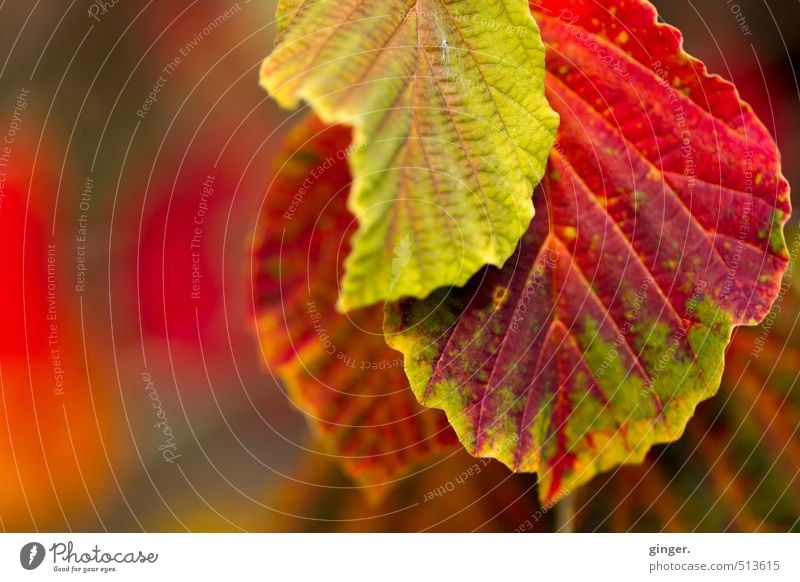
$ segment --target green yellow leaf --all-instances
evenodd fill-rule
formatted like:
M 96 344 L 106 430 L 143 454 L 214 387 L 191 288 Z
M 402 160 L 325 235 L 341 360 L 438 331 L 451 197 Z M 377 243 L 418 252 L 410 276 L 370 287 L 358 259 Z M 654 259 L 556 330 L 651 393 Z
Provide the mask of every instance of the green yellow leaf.
M 321 1 L 285 0 L 278 7 L 278 36 L 274 52 L 263 63 L 260 82 L 282 106 L 294 108 L 304 99 L 325 123 L 343 123 L 353 127 L 353 146 L 335 155 L 348 155 L 354 182 L 347 206 L 358 221 L 339 296 L 339 309 L 348 310 L 407 296 L 424 297 L 439 286 L 464 284 L 482 265 L 501 265 L 510 256 L 533 216 L 531 190 L 541 180 L 558 123 L 558 115 L 551 109 L 544 95 L 544 50 L 537 27 L 524 0 L 357 0 Z

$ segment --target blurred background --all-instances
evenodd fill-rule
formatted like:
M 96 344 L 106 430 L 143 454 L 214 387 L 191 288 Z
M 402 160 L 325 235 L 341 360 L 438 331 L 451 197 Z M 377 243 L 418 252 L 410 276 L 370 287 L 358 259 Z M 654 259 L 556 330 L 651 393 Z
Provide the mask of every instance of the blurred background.
M 381 500 L 368 499 L 315 443 L 305 420 L 291 404 L 263 360 L 250 305 L 248 260 L 272 161 L 299 115 L 279 110 L 258 86 L 258 67 L 273 45 L 275 0 L 140 1 L 39 0 L 0 3 L 0 130 L 8 147 L 0 151 L 0 522 L 2 530 L 214 531 L 551 530 L 553 512 L 537 506 L 532 476 L 513 476 L 493 462 L 448 495 L 424 503 L 426 495 L 476 465 L 465 453 L 453 453 L 405 478 Z M 595 479 L 576 498 L 576 530 L 765 531 L 799 529 L 800 503 L 800 399 L 796 385 L 800 364 L 800 332 L 797 327 L 800 284 L 796 279 L 768 328 L 739 330 L 732 345 L 721 394 L 703 405 L 680 442 L 655 449 L 642 467 L 627 467 Z M 800 104 L 795 66 L 800 58 L 800 3 L 796 0 L 658 0 L 662 18 L 684 31 L 686 50 L 705 61 L 710 70 L 734 81 L 779 142 L 789 182 L 800 184 Z

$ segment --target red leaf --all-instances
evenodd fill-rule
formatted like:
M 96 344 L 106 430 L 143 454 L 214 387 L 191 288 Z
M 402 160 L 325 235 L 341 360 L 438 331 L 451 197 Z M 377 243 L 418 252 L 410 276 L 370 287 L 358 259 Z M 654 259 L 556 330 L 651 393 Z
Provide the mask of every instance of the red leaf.
M 299 126 L 286 145 L 275 166 L 275 175 L 266 196 L 254 258 L 256 271 L 254 291 L 261 346 L 268 365 L 278 372 L 296 406 L 307 415 L 322 445 L 340 460 L 344 469 L 359 485 L 368 486 L 367 494 L 379 495 L 384 485 L 408 472 L 410 467 L 456 447 L 458 442 L 441 412 L 424 409 L 417 404 L 402 371 L 401 356 L 386 346 L 381 329 L 383 310 L 378 306 L 343 316 L 335 310 L 338 276 L 351 234 L 356 225 L 345 204 L 350 181 L 345 152 L 350 142 L 350 131 L 342 127 L 326 127 L 312 117 Z
M 531 5 L 548 48 L 548 96 L 562 120 L 548 173 L 534 199 L 537 213 L 516 254 L 501 269 L 487 268 L 462 289 L 440 291 L 423 301 L 405 301 L 389 309 L 386 329 L 390 344 L 404 352 L 413 390 L 424 404 L 445 410 L 460 439 L 475 456 L 498 458 L 515 471 L 538 471 L 543 500 L 587 482 L 596 473 L 622 463 L 640 463 L 651 444 L 678 439 L 697 404 L 717 391 L 732 326 L 760 321 L 773 303 L 788 259 L 782 228 L 790 212 L 788 185 L 780 174 L 777 149 L 765 129 L 731 86 L 681 50 L 681 35 L 669 26 L 657 24 L 655 10 L 644 1 L 600 0 L 565 2 L 548 0 Z

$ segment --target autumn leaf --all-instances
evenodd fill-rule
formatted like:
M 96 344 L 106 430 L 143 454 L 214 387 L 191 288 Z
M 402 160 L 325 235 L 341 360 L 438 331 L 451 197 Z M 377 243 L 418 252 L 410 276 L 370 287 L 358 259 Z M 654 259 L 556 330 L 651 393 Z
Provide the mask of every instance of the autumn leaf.
M 345 207 L 350 178 L 344 154 L 350 142 L 350 130 L 340 126 L 328 128 L 312 117 L 299 125 L 275 160 L 275 172 L 264 202 L 254 254 L 254 298 L 260 342 L 266 362 L 284 383 L 292 401 L 307 417 L 324 451 L 341 463 L 345 472 L 373 499 L 379 499 L 388 485 L 425 462 L 454 449 L 459 444 L 441 412 L 421 408 L 412 394 L 402 370 L 400 355 L 386 346 L 381 329 L 384 310 L 378 305 L 347 316 L 336 312 L 337 276 L 354 220 Z M 317 180 L 312 177 L 323 170 L 326 178 Z
M 404 296 L 424 297 L 442 285 L 462 285 L 485 264 L 501 265 L 510 256 L 533 216 L 530 191 L 541 180 L 558 122 L 544 95 L 544 51 L 536 25 L 523 0 L 310 1 L 284 0 L 278 6 L 279 32 L 274 52 L 263 63 L 260 82 L 281 105 L 294 108 L 304 99 L 326 124 L 343 123 L 355 128 L 349 158 L 354 180 L 347 206 L 358 221 L 339 298 L 339 308 L 349 310 Z
M 782 228 L 790 213 L 788 186 L 780 173 L 777 149 L 768 133 L 729 83 L 707 73 L 703 64 L 682 52 L 680 32 L 657 23 L 654 7 L 643 1 L 600 0 L 564 2 L 548 0 L 531 5 L 547 47 L 547 97 L 562 119 L 545 180 L 533 196 L 537 214 L 518 249 L 501 270 L 490 266 L 474 276 L 465 288 L 438 291 L 425 300 L 405 300 L 387 309 L 386 340 L 405 354 L 405 368 L 418 399 L 427 406 L 443 409 L 469 453 L 498 459 L 515 471 L 539 473 L 541 499 L 552 499 L 587 482 L 593 475 L 623 463 L 639 463 L 653 444 L 677 440 L 698 403 L 714 394 L 719 386 L 725 351 L 733 326 L 756 323 L 766 315 L 777 293 L 788 258 Z

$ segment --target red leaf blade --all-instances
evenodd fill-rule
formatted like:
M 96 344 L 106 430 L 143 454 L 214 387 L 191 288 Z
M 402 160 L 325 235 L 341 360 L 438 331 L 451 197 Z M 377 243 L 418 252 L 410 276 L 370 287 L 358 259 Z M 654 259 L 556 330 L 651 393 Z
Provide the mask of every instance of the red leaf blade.
M 445 410 L 461 441 L 476 456 L 498 458 L 515 471 L 538 471 L 542 499 L 551 499 L 620 463 L 639 463 L 652 444 L 677 440 L 698 403 L 717 392 L 732 326 L 762 320 L 776 296 L 788 259 L 782 229 L 790 211 L 787 183 L 780 174 L 777 150 L 769 135 L 731 85 L 706 73 L 704 66 L 681 51 L 678 31 L 655 22 L 655 10 L 646 2 L 578 1 L 568 4 L 553 0 L 536 2 L 533 11 L 548 47 L 549 100 L 562 119 L 548 174 L 534 197 L 536 215 L 517 252 L 502 269 L 488 268 L 475 276 L 465 288 L 439 291 L 424 301 L 410 300 L 388 307 L 385 328 L 391 345 L 406 354 L 406 371 L 421 403 Z
M 326 127 L 313 117 L 300 124 L 277 157 L 275 175 L 265 199 L 255 253 L 254 300 L 263 355 L 269 367 L 275 370 L 287 389 L 290 399 L 307 418 L 327 453 L 337 458 L 345 472 L 371 496 L 378 497 L 389 483 L 405 475 L 412 467 L 453 449 L 458 443 L 441 412 L 423 409 L 414 399 L 402 370 L 401 356 L 384 344 L 381 328 L 383 309 L 378 306 L 343 316 L 335 310 L 338 276 L 355 223 L 345 206 L 350 180 L 345 154 L 350 142 L 350 131 L 343 127 Z

